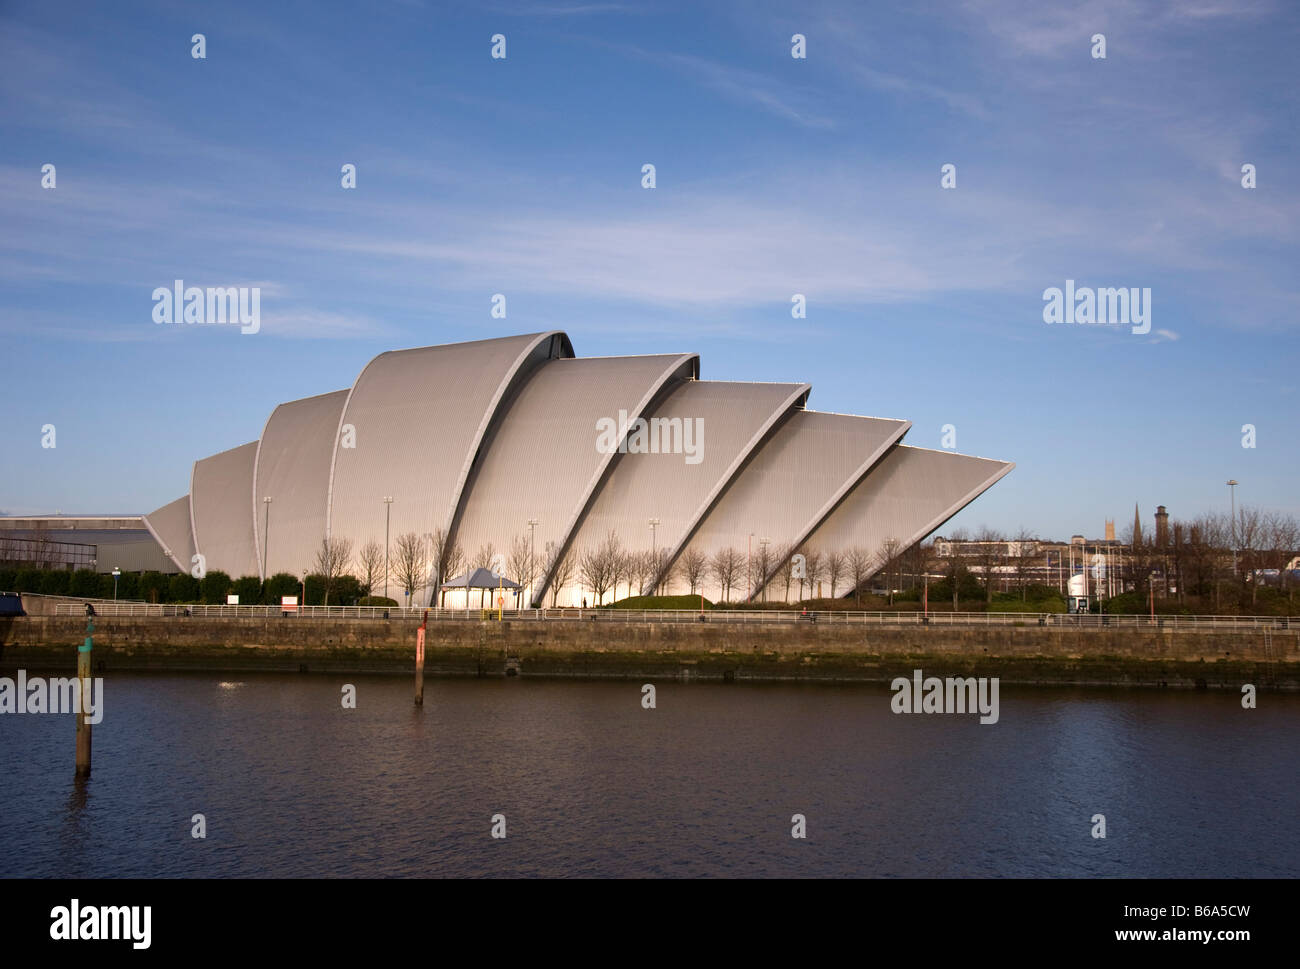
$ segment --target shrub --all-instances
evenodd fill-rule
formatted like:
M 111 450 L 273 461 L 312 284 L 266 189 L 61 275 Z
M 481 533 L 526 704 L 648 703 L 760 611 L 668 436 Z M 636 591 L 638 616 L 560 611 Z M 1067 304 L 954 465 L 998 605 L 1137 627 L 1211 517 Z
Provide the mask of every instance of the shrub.
M 100 596 L 100 585 L 99 576 L 93 571 L 89 569 L 78 569 L 72 574 L 68 585 L 69 595 L 81 598 L 92 598 Z
M 261 603 L 262 591 L 262 584 L 260 578 L 255 576 L 243 576 L 234 582 L 232 587 L 229 591 L 239 597 L 239 602 L 242 606 Z
M 138 596 L 148 602 L 157 603 L 167 601 L 169 586 L 168 577 L 161 572 L 153 571 L 143 572 L 138 581 Z
M 207 572 L 199 582 L 200 592 L 203 604 L 224 604 L 232 582 L 231 577 L 225 572 L 217 570 Z
M 396 600 L 382 596 L 365 596 L 360 599 L 357 604 L 361 606 L 376 606 L 393 608 L 397 606 Z
M 167 599 L 174 603 L 192 603 L 197 601 L 199 597 L 200 585 L 199 581 L 186 573 L 180 573 L 169 577 L 167 588 Z

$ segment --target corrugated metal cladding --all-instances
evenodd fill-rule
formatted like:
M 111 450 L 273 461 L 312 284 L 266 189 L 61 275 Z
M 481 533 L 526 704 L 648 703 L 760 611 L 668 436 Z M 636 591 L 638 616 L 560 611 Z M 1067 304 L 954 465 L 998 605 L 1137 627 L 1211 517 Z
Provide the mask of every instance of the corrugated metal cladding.
M 194 465 L 191 486 L 191 509 L 195 550 L 203 556 L 207 571 L 224 571 L 234 577 L 258 574 L 253 531 L 254 525 L 248 501 L 258 444 L 254 441 L 198 461 Z
M 826 551 L 860 548 L 875 556 L 890 538 L 898 541 L 900 551 L 923 538 L 1011 470 L 1013 463 L 900 445 L 887 454 L 812 534 L 806 543 L 808 548 Z M 874 565 L 871 574 L 880 569 Z
M 372 540 L 385 541 L 386 496 L 392 496 L 390 538 L 409 532 L 424 536 L 450 527 L 469 469 L 501 402 L 534 368 L 555 356 L 572 357 L 572 348 L 566 335 L 551 332 L 384 353 L 372 360 L 357 378 L 341 421 L 355 433 L 355 447 L 348 448 L 335 441 L 329 496 L 329 534 L 350 538 L 356 548 Z M 311 544 L 319 547 L 319 533 Z
M 632 434 L 627 453 L 618 456 L 607 479 L 572 542 L 575 549 L 598 545 L 613 530 L 624 547 L 634 550 L 664 549 L 672 556 L 740 466 L 773 427 L 789 416 L 811 389 L 807 384 L 752 383 L 692 380 L 679 386 L 649 416 L 646 446 L 653 445 L 657 453 L 644 453 Z M 658 519 L 653 536 L 648 521 Z
M 541 564 L 548 544 L 581 552 L 614 531 L 630 551 L 651 548 L 650 518 L 658 519 L 653 543 L 679 562 L 685 550 L 697 549 L 711 557 L 728 546 L 743 555 L 767 537 L 773 551 L 802 543 L 823 550 L 878 546 L 889 537 L 908 544 L 933 530 L 1011 468 L 1008 463 L 898 446 L 908 422 L 804 411 L 808 385 L 699 381 L 699 356 L 684 354 L 575 359 L 567 335 L 554 331 L 383 353 L 365 366 L 352 388 L 283 404 L 270 415 L 259 441 L 195 462 L 190 494 L 145 516 L 146 526 L 177 566 L 189 572 L 194 553 L 203 553 L 207 566 L 236 576 L 260 574 L 263 552 L 270 572 L 310 570 L 323 538 L 332 534 L 360 545 L 385 539 L 385 496 L 392 496 L 390 546 L 404 532 L 426 537 L 450 528 L 471 565 L 489 545 L 508 559 L 512 540 L 529 536 L 528 519 L 537 519 L 534 549 Z M 590 596 L 576 575 L 559 591 L 562 603 Z M 548 575 L 535 585 L 535 598 L 546 596 Z M 732 598 L 751 585 L 743 571 Z M 625 436 L 611 435 L 602 435 L 602 421 Z M 263 498 L 272 497 L 268 529 Z M 708 581 L 705 594 L 717 597 L 716 582 Z
M 283 572 L 301 574 L 303 563 L 313 563 L 325 535 L 329 473 L 343 410 L 349 391 L 343 390 L 279 405 L 268 420 L 258 445 L 254 487 L 251 495 L 256 557 L 259 571 L 263 560 L 262 549 L 265 541 L 267 575 Z M 262 498 L 272 497 L 269 517 L 264 513 Z
M 188 494 L 142 517 L 145 525 L 165 554 L 179 570 L 189 572 L 192 567 L 192 559 L 195 552 L 193 538 L 190 498 Z
M 535 547 L 540 550 L 549 542 L 565 543 L 616 453 L 601 453 L 598 421 L 620 421 L 623 414 L 629 422 L 644 414 L 661 390 L 698 374 L 698 356 L 690 354 L 554 360 L 539 368 L 511 403 L 485 446 L 482 462 L 469 485 L 456 538 L 473 565 L 478 563 L 479 551 L 491 543 L 496 551 L 508 555 L 511 540 L 529 534 L 528 519 L 537 519 Z M 537 583 L 538 596 L 546 591 L 545 579 Z
M 795 412 L 733 481 L 714 509 L 708 514 L 686 548 L 697 549 L 711 558 L 725 548 L 734 548 L 743 556 L 760 555 L 760 540 L 769 539 L 768 551 L 773 555 L 807 535 L 834 505 L 909 428 L 909 422 L 808 411 Z M 705 595 L 719 593 L 711 579 Z

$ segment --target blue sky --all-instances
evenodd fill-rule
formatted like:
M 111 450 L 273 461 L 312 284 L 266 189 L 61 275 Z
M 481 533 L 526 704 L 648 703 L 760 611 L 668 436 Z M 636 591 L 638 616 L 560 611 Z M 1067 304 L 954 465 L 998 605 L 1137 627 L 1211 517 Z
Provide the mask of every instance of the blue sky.
M 276 403 L 348 387 L 369 358 L 383 350 L 561 327 L 582 355 L 699 351 L 703 378 L 811 382 L 810 408 L 913 420 L 907 443 L 938 448 L 943 424 L 955 424 L 958 451 L 1016 461 L 1017 468 L 948 526 L 1098 536 L 1107 516 L 1127 527 L 1135 504 L 1188 516 L 1226 505 L 1229 476 L 1244 503 L 1299 513 L 1297 183 L 1300 11 L 1290 2 L 911 3 L 550 3 L 5 4 L 0 10 L 0 306 L 6 445 L 0 452 L 0 511 L 146 512 L 186 492 L 192 460 L 257 438 Z M 153 324 L 151 292 L 180 278 L 190 285 L 262 287 L 262 332 Z M 1152 330 L 1043 323 L 1043 290 L 1065 284 L 1151 288 Z M 490 318 L 491 294 L 508 296 L 507 320 Z M 791 294 L 807 295 L 807 319 L 791 319 Z M 340 188 L 342 164 L 357 165 L 357 189 Z M 791 34 L 807 36 L 807 59 L 791 58 Z M 956 165 L 957 188 L 940 189 L 941 165 Z M 191 58 L 191 34 L 206 35 L 207 59 Z M 506 35 L 507 58 L 489 57 L 494 33 Z M 1106 34 L 1107 58 L 1091 57 L 1092 34 Z M 41 188 L 42 165 L 56 165 L 57 188 Z M 1244 163 L 1256 165 L 1258 188 L 1241 187 Z M 43 424 L 57 427 L 57 448 L 41 448 Z M 1256 425 L 1257 447 L 1242 448 L 1242 424 Z M 645 163 L 656 165 L 657 188 L 640 187 Z

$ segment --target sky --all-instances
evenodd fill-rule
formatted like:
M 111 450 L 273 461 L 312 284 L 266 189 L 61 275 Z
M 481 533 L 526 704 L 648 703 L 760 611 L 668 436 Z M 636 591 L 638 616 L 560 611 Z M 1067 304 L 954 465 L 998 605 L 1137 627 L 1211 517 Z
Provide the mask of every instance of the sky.
M 67 4 L 0 1 L 0 388 L 7 426 L 0 458 L 0 512 L 145 513 L 186 493 L 193 460 L 256 439 L 277 403 L 349 387 L 369 358 L 386 350 L 554 329 L 567 331 L 579 356 L 699 352 L 702 378 L 811 383 L 810 409 L 912 420 L 906 443 L 955 450 L 1017 463 L 1014 470 L 946 526 L 1067 538 L 1167 506 L 1174 518 L 1227 509 L 1231 477 L 1240 503 L 1298 514 L 1300 303 L 1298 131 L 1300 8 L 1287 0 L 909 3 L 621 2 Z M 152 292 L 180 278 L 187 285 L 260 287 L 261 329 L 155 324 Z M 1150 332 L 1127 326 L 1044 322 L 1045 290 L 1077 286 L 1150 289 Z M 490 315 L 496 293 L 507 296 L 505 320 Z M 343 165 L 356 165 L 356 188 L 341 186 Z M 805 295 L 806 318 L 792 317 L 792 295 Z M 955 188 L 941 187 L 942 166 L 955 166 Z M 491 57 L 494 34 L 505 35 L 505 58 Z M 795 33 L 804 35 L 806 58 L 791 57 Z

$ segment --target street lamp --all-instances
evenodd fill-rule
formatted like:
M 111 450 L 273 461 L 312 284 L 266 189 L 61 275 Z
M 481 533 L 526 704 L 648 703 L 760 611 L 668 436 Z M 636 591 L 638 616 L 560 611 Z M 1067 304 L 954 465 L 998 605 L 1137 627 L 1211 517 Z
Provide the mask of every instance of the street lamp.
M 1233 570 L 1234 578 L 1237 573 L 1236 525 L 1235 508 L 1235 487 L 1239 484 L 1235 479 L 1231 479 L 1226 482 L 1230 489 L 1231 513 L 1231 536 L 1232 548 Z
M 529 599 L 530 605 L 536 605 L 532 594 L 535 575 L 534 568 L 535 528 L 541 521 L 535 518 L 529 518 L 528 523 L 530 530 L 530 549 L 528 582 L 529 590 Z
M 262 576 L 264 583 L 267 578 L 267 550 L 269 539 L 269 511 L 273 498 L 268 496 L 263 498 L 265 509 L 264 519 L 263 548 Z
M 386 496 L 382 499 L 386 506 L 385 552 L 385 568 L 384 597 L 388 598 L 389 574 L 389 531 L 391 516 L 391 505 L 394 500 L 392 496 Z
M 648 523 L 652 532 L 652 556 L 651 560 L 653 569 L 652 578 L 653 584 L 651 593 L 653 595 L 657 594 L 659 575 L 659 565 L 657 557 L 656 536 L 656 528 L 662 521 L 658 518 L 649 518 Z
M 112 571 L 112 575 L 114 579 L 114 600 L 116 603 L 118 596 L 118 581 L 121 574 L 120 568 L 115 567 Z

